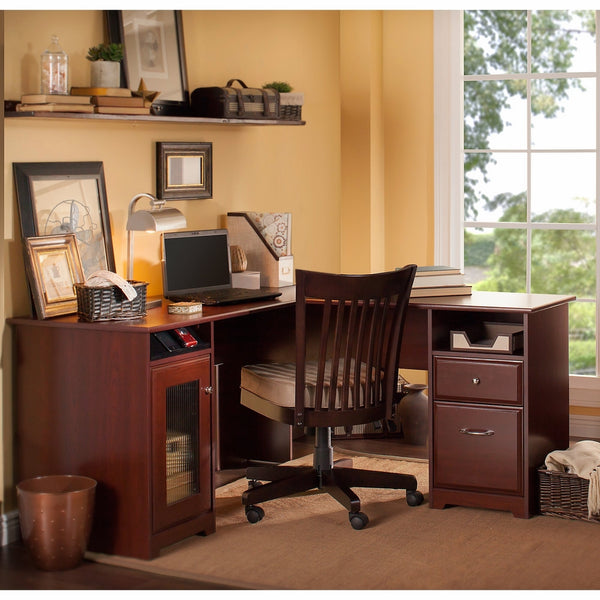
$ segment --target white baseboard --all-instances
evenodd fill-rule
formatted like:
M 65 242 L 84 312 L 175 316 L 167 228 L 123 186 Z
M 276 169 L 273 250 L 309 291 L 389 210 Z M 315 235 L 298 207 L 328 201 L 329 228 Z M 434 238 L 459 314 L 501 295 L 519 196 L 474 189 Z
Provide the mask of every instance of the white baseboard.
M 4 546 L 19 540 L 21 535 L 20 532 L 19 517 L 18 510 L 14 510 L 0 515 L 0 546 Z
M 582 415 L 570 415 L 569 420 L 569 426 L 570 436 L 575 437 L 591 438 L 600 439 L 600 416 Z

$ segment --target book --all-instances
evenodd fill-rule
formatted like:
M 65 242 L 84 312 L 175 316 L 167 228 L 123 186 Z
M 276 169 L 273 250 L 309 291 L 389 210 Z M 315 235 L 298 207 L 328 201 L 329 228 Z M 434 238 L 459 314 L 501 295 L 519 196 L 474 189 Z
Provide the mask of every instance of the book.
M 440 265 L 432 265 L 430 266 L 417 266 L 416 277 L 430 276 L 453 275 L 457 275 L 463 272 L 458 268 Z
M 98 87 L 97 87 L 71 87 L 71 95 L 98 96 L 112 96 L 129 97 L 132 95 L 131 91 L 127 88 Z
M 99 106 L 122 107 L 151 107 L 151 102 L 140 96 L 112 96 L 108 95 L 104 96 L 100 95 L 101 96 L 91 96 L 91 100 L 92 104 Z
M 94 106 L 94 112 L 98 114 L 120 114 L 143 115 L 150 115 L 150 107 L 130 107 L 108 106 Z
M 453 296 L 460 296 L 471 295 L 472 291 L 471 285 L 465 284 L 464 285 L 452 286 L 437 286 L 418 288 L 413 287 L 410 296 L 412 298 L 430 297 Z
M 449 285 L 454 286 L 466 284 L 464 273 L 459 273 L 457 274 L 446 274 L 426 275 L 415 277 L 413 287 L 424 287 L 445 286 Z
M 90 104 L 69 104 L 47 103 L 42 104 L 17 104 L 16 109 L 17 112 L 69 112 L 90 113 L 94 113 L 94 106 Z
M 21 104 L 41 104 L 45 103 L 60 104 L 83 104 L 91 102 L 91 96 L 77 95 L 47 94 L 37 93 L 33 93 L 31 94 L 24 94 L 21 98 Z

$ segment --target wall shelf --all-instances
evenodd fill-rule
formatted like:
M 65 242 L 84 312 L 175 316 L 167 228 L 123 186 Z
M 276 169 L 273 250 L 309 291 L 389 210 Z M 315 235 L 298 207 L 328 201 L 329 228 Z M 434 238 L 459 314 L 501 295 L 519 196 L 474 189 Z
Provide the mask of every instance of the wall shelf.
M 238 125 L 303 126 L 307 122 L 300 120 L 242 119 L 211 118 L 199 117 L 175 116 L 139 115 L 73 113 L 47 112 L 26 112 L 6 111 L 4 115 L 7 118 L 29 118 L 91 120 L 137 122 L 168 123 L 205 124 L 219 124 Z

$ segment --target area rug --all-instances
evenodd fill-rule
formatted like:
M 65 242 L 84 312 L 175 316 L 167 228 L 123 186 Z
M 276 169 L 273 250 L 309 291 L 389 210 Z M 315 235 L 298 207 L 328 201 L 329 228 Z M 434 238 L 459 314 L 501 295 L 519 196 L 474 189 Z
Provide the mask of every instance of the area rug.
M 354 458 L 355 467 L 415 474 L 426 501 L 419 507 L 408 507 L 402 490 L 355 489 L 371 522 L 362 530 L 353 530 L 348 521 L 348 512 L 326 494 L 310 494 L 264 502 L 265 518 L 257 524 L 249 524 L 239 498 L 246 485 L 245 480 L 239 480 L 218 489 L 216 494 L 217 532 L 206 537 L 193 536 L 163 550 L 158 558 L 149 561 L 91 553 L 86 557 L 100 562 L 211 583 L 250 589 L 335 589 L 368 590 L 413 589 L 600 589 L 600 571 L 597 567 L 597 551 L 600 535 L 599 524 L 539 516 L 527 520 L 514 518 L 510 513 L 459 507 L 433 511 L 427 504 L 428 466 L 426 461 L 415 462 L 359 456 Z

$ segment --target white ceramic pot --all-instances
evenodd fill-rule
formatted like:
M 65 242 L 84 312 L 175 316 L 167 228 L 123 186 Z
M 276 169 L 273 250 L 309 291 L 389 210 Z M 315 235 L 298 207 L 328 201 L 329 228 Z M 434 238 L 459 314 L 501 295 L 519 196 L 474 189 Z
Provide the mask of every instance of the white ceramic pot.
M 99 60 L 91 63 L 91 87 L 120 87 L 120 62 Z

